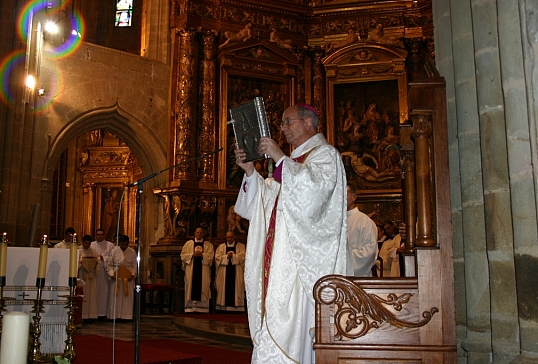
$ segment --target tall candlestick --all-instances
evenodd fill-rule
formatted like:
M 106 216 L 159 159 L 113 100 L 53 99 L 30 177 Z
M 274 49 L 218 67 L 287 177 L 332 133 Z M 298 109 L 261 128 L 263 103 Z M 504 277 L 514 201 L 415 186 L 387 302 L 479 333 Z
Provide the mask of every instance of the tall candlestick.
M 8 243 L 7 234 L 5 231 L 2 235 L 2 238 L 0 244 L 0 286 L 4 286 L 5 284 L 6 271 L 7 263 L 7 247 Z
M 78 253 L 77 235 L 76 232 L 73 236 L 72 241 L 70 244 L 70 253 L 69 276 L 69 285 L 71 286 L 75 286 L 76 284 L 77 271 L 78 263 Z
M 48 250 L 49 244 L 47 235 L 43 235 L 42 239 L 40 243 L 40 251 L 38 268 L 37 279 L 37 286 L 43 287 L 46 275 L 47 260 L 48 254 Z

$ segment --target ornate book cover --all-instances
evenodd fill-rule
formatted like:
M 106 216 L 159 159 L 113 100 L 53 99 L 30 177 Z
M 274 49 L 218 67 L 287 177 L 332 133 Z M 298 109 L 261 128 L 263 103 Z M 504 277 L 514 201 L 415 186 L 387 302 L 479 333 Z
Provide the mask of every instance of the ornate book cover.
M 230 109 L 231 123 L 232 123 L 235 136 L 239 149 L 243 149 L 246 153 L 246 157 L 245 161 L 250 161 L 267 158 L 269 156 L 262 154 L 258 154 L 257 149 L 260 137 L 271 137 L 265 110 L 264 102 L 262 97 L 257 97 L 246 103 Z

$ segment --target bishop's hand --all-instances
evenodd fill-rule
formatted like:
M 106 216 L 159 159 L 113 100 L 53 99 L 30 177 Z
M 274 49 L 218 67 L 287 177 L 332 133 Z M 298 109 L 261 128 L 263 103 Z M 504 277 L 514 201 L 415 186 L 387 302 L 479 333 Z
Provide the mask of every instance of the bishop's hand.
M 276 142 L 276 141 L 268 137 L 262 137 L 259 142 L 258 151 L 259 154 L 265 154 L 272 158 L 275 163 L 279 161 L 285 155 L 280 148 Z
M 254 173 L 255 169 L 253 162 L 245 162 L 246 154 L 243 149 L 235 149 L 234 154 L 235 152 L 236 160 L 236 165 L 237 165 L 244 170 L 247 176 L 251 176 Z

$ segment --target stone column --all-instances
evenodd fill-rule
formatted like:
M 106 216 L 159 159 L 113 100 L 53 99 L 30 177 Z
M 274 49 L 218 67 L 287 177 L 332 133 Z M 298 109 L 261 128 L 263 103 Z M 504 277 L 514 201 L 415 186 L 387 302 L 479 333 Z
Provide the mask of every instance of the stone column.
M 430 150 L 429 139 L 432 131 L 431 124 L 431 112 L 424 110 L 411 112 L 411 118 L 413 123 L 412 134 L 415 140 L 416 177 L 417 205 L 417 230 L 415 244 L 418 247 L 433 247 L 436 243 L 432 233 L 431 208 L 431 188 L 430 159 L 429 148 Z
M 170 30 L 169 26 L 170 12 L 170 0 L 154 0 L 142 2 L 142 10 L 141 51 L 139 55 L 160 61 L 164 63 L 168 63 L 170 55 Z
M 50 226 L 50 213 L 51 209 L 52 197 L 53 188 L 52 181 L 46 178 L 42 178 L 40 185 L 41 210 L 40 219 L 39 229 L 36 233 L 36 236 L 41 236 L 45 234 L 49 234 Z
M 216 149 L 216 138 L 215 107 L 215 56 L 215 42 L 217 35 L 216 31 L 210 30 L 202 33 L 203 43 L 203 63 L 202 86 L 202 103 L 201 107 L 202 113 L 200 131 L 198 139 L 198 143 L 201 155 L 212 151 Z M 200 162 L 199 169 L 199 174 L 201 182 L 213 182 L 215 170 L 214 165 L 217 155 L 213 154 L 205 158 Z
M 521 363 L 532 362 L 526 358 L 531 356 L 538 363 L 538 306 L 536 302 L 536 276 L 532 273 L 538 270 L 537 228 L 538 192 L 538 128 L 537 124 L 538 114 L 538 92 L 536 88 L 538 81 L 538 32 L 537 25 L 538 4 L 537 0 L 519 0 L 519 10 L 514 2 L 500 4 L 499 18 L 501 57 L 502 76 L 515 82 L 520 87 L 505 95 L 507 118 L 508 150 L 513 216 L 516 281 L 521 343 Z M 513 31 L 513 17 L 517 17 L 518 9 L 521 21 L 519 31 Z M 522 55 L 524 67 L 520 67 L 519 55 Z M 534 207 L 530 202 L 532 195 L 534 199 Z M 522 34 L 522 40 L 518 41 L 518 34 Z M 522 45 L 523 53 L 517 52 Z M 525 90 L 521 89 L 524 82 Z M 526 105 L 522 104 L 525 99 Z
M 466 316 L 465 326 L 461 328 L 458 335 L 463 351 L 459 356 L 466 355 L 471 362 L 483 363 L 491 361 L 491 334 L 489 273 L 486 249 L 486 232 L 484 210 L 480 141 L 475 76 L 476 72 L 474 60 L 473 24 L 471 18 L 470 1 L 447 1 L 451 23 L 447 32 L 451 34 L 453 42 L 450 52 L 456 49 L 457 57 L 450 53 L 453 64 L 454 92 L 455 106 L 452 111 L 457 129 L 457 143 L 459 170 L 451 169 L 451 173 L 459 176 L 459 190 L 451 192 L 453 196 L 461 196 L 463 245 L 464 277 L 458 277 L 464 282 L 466 299 L 465 306 L 460 308 Z
M 507 150 L 506 119 L 504 94 L 511 88 L 512 78 L 508 73 L 506 80 L 501 73 L 501 64 L 499 42 L 499 26 L 502 14 L 496 5 L 503 1 L 490 0 L 481 2 L 471 2 L 474 47 L 473 51 L 476 70 L 476 79 L 481 153 L 482 161 L 482 180 L 483 186 L 486 235 L 486 249 L 488 260 L 489 280 L 491 296 L 490 303 L 491 341 L 494 363 L 508 362 L 520 353 L 517 299 L 513 249 L 513 230 Z M 511 32 L 514 19 L 505 18 L 506 31 Z M 516 10 L 514 16 L 518 16 Z
M 196 102 L 195 82 L 194 75 L 195 70 L 194 57 L 194 44 L 195 32 L 192 30 L 183 29 L 179 31 L 179 65 L 178 78 L 176 81 L 177 95 L 174 106 L 174 114 L 175 118 L 174 123 L 175 136 L 174 153 L 174 163 L 176 164 L 184 162 L 192 157 L 193 149 L 194 122 L 195 118 L 193 106 Z M 192 179 L 193 175 L 189 164 L 184 164 L 174 168 L 174 180 L 185 180 Z

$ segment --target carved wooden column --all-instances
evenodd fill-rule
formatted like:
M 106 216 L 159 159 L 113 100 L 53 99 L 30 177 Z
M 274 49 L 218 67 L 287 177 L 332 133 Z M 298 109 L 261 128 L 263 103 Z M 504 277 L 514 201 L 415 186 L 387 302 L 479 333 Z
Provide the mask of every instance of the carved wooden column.
M 412 254 L 414 251 L 414 247 L 416 235 L 416 192 L 415 159 L 414 150 L 410 149 L 402 149 L 401 153 L 403 157 L 403 166 L 402 171 L 403 175 L 404 205 L 404 209 L 406 229 L 406 236 L 404 252 L 406 254 Z
M 326 129 L 325 106 L 326 95 L 325 88 L 325 78 L 324 67 L 322 62 L 322 58 L 324 55 L 324 50 L 318 47 L 314 49 L 313 79 L 313 92 L 312 105 L 318 112 L 319 117 L 319 121 L 318 132 L 325 134 Z
M 432 112 L 428 110 L 415 110 L 410 114 L 413 125 L 411 133 L 415 140 L 416 172 L 417 200 L 417 209 L 418 213 L 417 220 L 417 231 L 415 245 L 418 247 L 432 247 L 436 244 L 432 233 L 430 183 L 431 181 L 430 173 L 429 138 L 432 132 L 431 122 L 432 118 Z
M 305 53 L 304 49 L 294 51 L 294 54 L 299 62 L 296 73 L 296 81 L 295 98 L 295 102 L 305 102 L 305 76 L 304 67 Z
M 207 236 L 212 236 L 211 232 L 213 228 L 212 224 L 213 216 L 217 206 L 217 198 L 214 196 L 200 196 L 199 211 L 200 211 L 199 220 L 200 221 L 199 225 L 205 229 L 207 233 Z
M 203 63 L 202 86 L 202 103 L 201 108 L 202 112 L 200 133 L 198 137 L 198 143 L 201 155 L 212 151 L 216 149 L 215 112 L 215 97 L 214 93 L 215 87 L 215 40 L 218 33 L 212 30 L 202 33 L 203 45 Z M 217 157 L 216 155 L 210 155 L 202 160 L 198 168 L 200 180 L 204 182 L 213 182 L 214 178 L 214 162 Z
M 85 215 L 83 218 L 83 231 L 87 232 L 92 233 L 97 229 L 93 224 L 94 220 L 93 218 L 95 209 L 95 203 L 94 205 L 95 197 L 95 188 L 96 188 L 94 183 L 86 183 L 83 189 L 83 210 Z
M 184 162 L 192 157 L 193 149 L 193 120 L 195 119 L 193 107 L 196 101 L 196 97 L 194 79 L 194 42 L 195 32 L 192 30 L 182 29 L 178 31 L 179 35 L 179 66 L 178 77 L 176 82 L 177 92 L 174 108 L 175 145 L 174 146 L 174 163 L 176 164 Z M 192 178 L 192 173 L 189 164 L 184 164 L 175 168 L 174 173 L 174 180 L 184 180 Z

